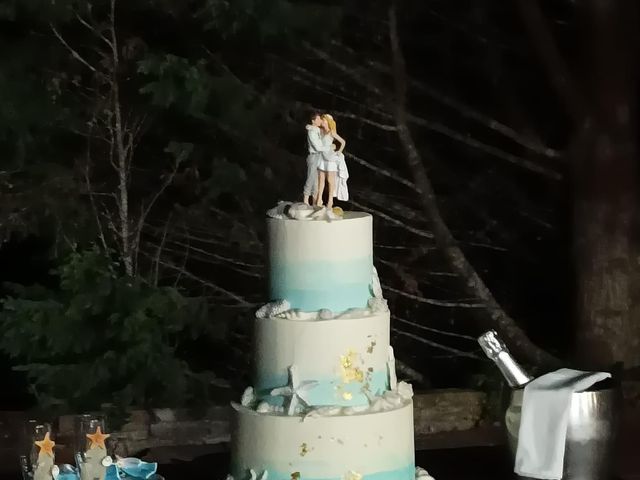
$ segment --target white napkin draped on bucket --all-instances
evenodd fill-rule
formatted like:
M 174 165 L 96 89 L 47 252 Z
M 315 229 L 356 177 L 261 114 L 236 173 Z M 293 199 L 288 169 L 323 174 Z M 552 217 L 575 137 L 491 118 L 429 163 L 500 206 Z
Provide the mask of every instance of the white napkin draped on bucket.
M 521 476 L 550 480 L 561 479 L 563 474 L 565 443 L 573 392 L 581 392 L 599 382 L 612 376 L 608 372 L 586 372 L 565 368 L 547 374 L 535 379 L 525 386 L 524 390 L 514 472 Z

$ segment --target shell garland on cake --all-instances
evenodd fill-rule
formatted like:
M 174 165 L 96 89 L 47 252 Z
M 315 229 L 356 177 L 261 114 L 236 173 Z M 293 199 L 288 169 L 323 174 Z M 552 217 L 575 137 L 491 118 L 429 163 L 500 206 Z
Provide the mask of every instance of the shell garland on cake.
M 290 202 L 280 201 L 276 206 L 267 211 L 267 216 L 276 219 L 286 219 L 306 221 L 314 220 L 317 221 L 330 221 L 341 220 L 344 216 L 344 212 L 342 208 L 338 207 L 329 208 L 325 207 L 314 207 L 301 202 Z

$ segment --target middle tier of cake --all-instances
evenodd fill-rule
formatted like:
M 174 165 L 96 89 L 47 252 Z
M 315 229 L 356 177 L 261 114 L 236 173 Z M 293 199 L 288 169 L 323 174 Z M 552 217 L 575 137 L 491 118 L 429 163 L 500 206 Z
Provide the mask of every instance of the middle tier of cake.
M 381 395 L 390 388 L 390 376 L 396 377 L 393 353 L 389 343 L 389 314 L 388 310 L 376 312 L 361 310 L 360 316 L 325 320 L 306 320 L 271 317 L 256 319 L 255 332 L 255 357 L 254 394 L 257 401 L 276 406 L 284 405 L 286 396 L 282 387 L 295 389 L 300 400 L 310 406 L 352 406 L 367 405 L 371 397 Z

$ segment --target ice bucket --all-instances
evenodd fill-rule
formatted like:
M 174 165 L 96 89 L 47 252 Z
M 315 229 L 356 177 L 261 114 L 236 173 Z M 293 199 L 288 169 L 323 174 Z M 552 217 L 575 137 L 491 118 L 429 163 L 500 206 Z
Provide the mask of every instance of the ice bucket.
M 619 420 L 622 400 L 620 388 L 612 387 L 606 382 L 601 382 L 604 387 L 577 393 L 573 393 L 565 447 L 563 480 L 609 480 L 613 477 L 614 469 L 616 441 L 619 428 Z M 510 404 L 506 412 L 505 421 L 509 447 L 514 459 L 516 451 L 523 394 L 523 388 L 512 391 Z M 530 477 L 517 477 L 525 480 Z

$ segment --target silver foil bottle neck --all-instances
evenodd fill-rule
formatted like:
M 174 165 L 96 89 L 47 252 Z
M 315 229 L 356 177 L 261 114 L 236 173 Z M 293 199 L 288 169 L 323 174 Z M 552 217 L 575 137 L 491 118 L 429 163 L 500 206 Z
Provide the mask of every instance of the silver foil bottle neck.
M 501 340 L 496 331 L 491 330 L 482 334 L 478 339 L 479 344 L 489 359 L 491 359 L 498 367 L 510 387 L 515 388 L 520 388 L 531 381 L 532 377 L 518 364 L 510 353 L 504 342 Z

